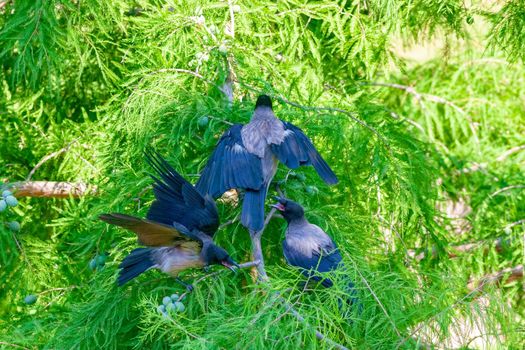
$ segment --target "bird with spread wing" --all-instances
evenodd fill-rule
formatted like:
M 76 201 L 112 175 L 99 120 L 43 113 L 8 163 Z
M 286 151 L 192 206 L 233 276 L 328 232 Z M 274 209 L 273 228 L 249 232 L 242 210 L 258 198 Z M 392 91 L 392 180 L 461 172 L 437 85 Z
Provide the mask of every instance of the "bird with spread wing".
M 155 171 L 157 175 L 151 175 L 154 181 L 153 187 L 155 200 L 150 207 L 145 219 L 119 213 L 103 214 L 98 218 L 110 224 L 116 225 L 134 232 L 137 236 L 140 244 L 147 247 L 134 249 L 119 265 L 121 269 L 117 281 L 118 285 L 121 286 L 147 270 L 154 268 L 158 269 L 174 277 L 187 287 L 192 287 L 179 280 L 177 276 L 181 271 L 191 268 L 200 268 L 215 264 L 219 264 L 233 270 L 238 266 L 224 249 L 213 243 L 213 236 L 219 226 L 219 219 L 217 210 L 214 200 L 208 195 L 203 196 L 186 180 L 179 174 L 155 151 L 147 148 L 145 155 L 147 162 Z
M 231 189 L 245 189 L 241 218 L 241 223 L 253 232 L 262 229 L 264 222 L 264 204 L 269 186 L 277 170 L 278 161 L 293 169 L 305 165 L 312 165 L 323 180 L 328 184 L 336 184 L 338 180 L 335 174 L 315 148 L 310 139 L 305 135 L 301 129 L 288 122 L 282 121 L 276 117 L 273 111 L 270 97 L 262 94 L 257 100 L 254 112 L 249 123 L 245 125 L 235 124 L 223 134 L 201 174 L 196 186 L 197 190 L 203 195 L 208 194 L 216 198 Z

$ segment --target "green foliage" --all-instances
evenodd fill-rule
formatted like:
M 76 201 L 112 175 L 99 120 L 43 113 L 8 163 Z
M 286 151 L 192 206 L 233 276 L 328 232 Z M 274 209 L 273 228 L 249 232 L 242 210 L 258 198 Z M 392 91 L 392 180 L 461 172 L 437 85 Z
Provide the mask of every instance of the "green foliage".
M 480 341 L 500 348 L 522 347 L 523 291 L 519 281 L 486 288 L 483 292 L 469 292 L 468 280 L 523 263 L 524 175 L 523 124 L 523 4 L 509 1 L 498 8 L 488 8 L 484 2 L 436 1 L 255 1 L 232 4 L 225 1 L 112 1 L 88 0 L 84 1 L 0 1 L 1 92 L 0 180 L 10 184 L 27 179 L 79 182 L 97 186 L 97 195 L 62 199 L 20 197 L 0 214 L 0 222 L 20 221 L 20 232 L 0 224 L 0 285 L 0 329 L 0 344 L 35 348 L 152 348 L 235 348 L 316 349 L 330 346 L 316 339 L 313 327 L 338 343 L 357 348 L 480 347 Z M 302 275 L 286 266 L 282 255 L 283 221 L 276 218 L 269 223 L 262 240 L 270 284 L 256 286 L 247 271 L 234 275 L 226 271 L 203 281 L 184 301 L 185 311 L 158 313 L 164 297 L 185 291 L 170 278 L 151 270 L 119 289 L 114 282 L 119 263 L 137 243 L 132 234 L 100 223 L 98 214 L 115 211 L 143 216 L 154 195 L 146 188 L 152 183 L 142 155 L 145 145 L 153 145 L 186 177 L 194 182 L 221 134 L 234 122 L 247 123 L 257 94 L 264 92 L 274 96 L 276 115 L 303 128 L 342 181 L 337 186 L 327 187 L 310 167 L 290 172 L 281 165 L 276 177 L 287 195 L 305 206 L 309 220 L 327 230 L 339 244 L 347 269 L 339 273 L 334 289 L 301 290 Z M 239 207 L 222 200 L 218 204 L 221 222 L 234 221 L 217 233 L 217 241 L 238 261 L 250 260 L 250 244 L 246 230 L 238 223 Z M 400 47 L 422 39 L 445 42 L 444 51 L 426 60 L 410 61 Z M 338 306 L 338 298 L 344 298 L 347 277 L 354 281 L 363 305 L 362 315 Z M 302 315 L 310 326 L 296 320 L 276 298 L 276 291 Z M 454 245 L 480 243 L 473 251 L 449 258 Z M 234 101 L 228 102 L 221 90 L 230 73 L 233 80 Z M 190 281 L 202 276 L 203 271 L 191 271 L 181 277 Z M 498 238 L 505 242 L 500 250 L 491 243 Z M 466 328 L 474 323 L 480 332 Z

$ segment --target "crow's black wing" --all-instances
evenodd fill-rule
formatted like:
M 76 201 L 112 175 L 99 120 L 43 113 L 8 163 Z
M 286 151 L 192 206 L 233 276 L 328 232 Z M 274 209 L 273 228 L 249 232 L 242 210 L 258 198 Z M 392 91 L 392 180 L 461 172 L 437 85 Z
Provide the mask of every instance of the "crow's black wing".
M 198 237 L 192 234 L 184 227 L 175 227 L 161 223 L 155 222 L 151 220 L 138 218 L 124 214 L 117 213 L 101 214 L 99 219 L 109 224 L 116 225 L 134 232 L 137 236 L 140 243 L 146 246 L 156 247 L 173 246 L 191 246 L 195 250 L 202 246 L 202 240 Z
M 156 200 L 152 204 L 147 214 L 147 219 L 163 224 L 172 226 L 176 223 L 183 225 L 190 231 L 197 230 L 201 231 L 211 236 L 213 236 L 219 225 L 219 219 L 217 210 L 214 200 L 208 196 L 203 197 L 196 189 L 193 185 L 186 180 L 179 174 L 155 151 L 148 148 L 145 152 L 146 159 L 149 165 L 155 170 L 156 175 L 151 175 L 155 182 L 153 186 Z
M 223 193 L 231 189 L 244 189 L 259 190 L 263 184 L 263 177 L 261 159 L 255 155 L 248 152 L 243 143 L 241 134 L 242 124 L 235 124 L 223 134 L 202 172 L 200 177 L 196 185 L 197 190 L 203 195 L 208 194 L 214 198 L 220 197 Z
M 335 174 L 315 148 L 310 139 L 305 135 L 301 129 L 288 122 L 283 121 L 285 132 L 285 136 L 283 142 L 279 144 L 272 144 L 272 152 L 276 155 L 280 162 L 284 163 L 289 168 L 294 169 L 303 165 L 312 165 L 324 181 L 328 184 L 336 184 L 338 180 Z
M 326 287 L 331 287 L 334 283 L 328 278 L 324 279 L 315 273 L 320 273 L 329 272 L 338 268 L 342 263 L 342 258 L 338 249 L 333 241 L 323 246 L 319 246 L 308 255 L 305 254 L 303 250 L 299 250 L 287 244 L 286 239 L 283 243 L 283 251 L 286 261 L 291 265 L 300 268 L 304 275 L 318 281 L 322 280 L 322 284 Z

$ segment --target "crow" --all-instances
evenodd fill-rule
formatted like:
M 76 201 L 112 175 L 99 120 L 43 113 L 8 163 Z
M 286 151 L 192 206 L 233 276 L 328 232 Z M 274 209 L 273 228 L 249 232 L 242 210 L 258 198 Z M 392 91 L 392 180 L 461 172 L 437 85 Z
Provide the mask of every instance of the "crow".
M 174 277 L 189 289 L 193 288 L 176 277 L 181 271 L 191 268 L 205 267 L 214 264 L 220 264 L 234 271 L 238 266 L 224 249 L 214 244 L 212 238 L 219 225 L 219 219 L 217 210 L 214 200 L 209 196 L 203 196 L 187 181 L 179 174 L 156 152 L 146 148 L 145 155 L 147 162 L 155 171 L 157 175 L 151 175 L 154 181 L 153 187 L 155 200 L 150 207 L 145 219 L 117 213 L 103 214 L 99 216 L 102 221 L 125 228 L 137 234 L 139 243 L 148 247 L 135 249 L 118 265 L 121 269 L 116 283 L 121 286 L 150 268 L 156 268 Z
M 261 94 L 257 100 L 254 112 L 249 123 L 245 125 L 235 124 L 228 129 L 219 140 L 213 153 L 206 164 L 196 185 L 197 190 L 203 195 L 210 194 L 214 199 L 231 189 L 245 189 L 241 218 L 242 224 L 249 229 L 255 231 L 262 229 L 264 221 L 264 204 L 269 186 L 277 170 L 278 161 L 293 169 L 305 165 L 312 165 L 324 181 L 328 184 L 336 184 L 338 180 L 335 174 L 317 151 L 311 141 L 300 128 L 279 119 L 274 114 L 270 97 Z
M 309 279 L 319 282 L 325 287 L 329 288 L 333 286 L 333 281 L 329 278 L 322 275 L 332 271 L 344 269 L 342 258 L 336 243 L 318 226 L 308 222 L 304 215 L 304 210 L 302 206 L 295 202 L 282 197 L 274 197 L 278 202 L 272 206 L 280 211 L 288 225 L 286 230 L 285 239 L 282 244 L 284 257 L 289 265 L 299 268 L 304 275 Z M 349 281 L 347 287 L 349 295 L 348 301 L 353 305 L 357 300 L 356 293 L 353 282 Z

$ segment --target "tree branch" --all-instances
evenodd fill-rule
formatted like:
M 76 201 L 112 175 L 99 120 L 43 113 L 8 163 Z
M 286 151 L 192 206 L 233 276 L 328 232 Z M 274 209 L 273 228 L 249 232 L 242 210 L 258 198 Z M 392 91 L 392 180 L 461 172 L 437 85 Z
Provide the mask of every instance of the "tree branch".
M 363 82 L 359 85 L 365 85 L 387 87 L 402 90 L 414 96 L 415 99 L 421 103 L 423 99 L 426 99 L 438 103 L 447 105 L 451 107 L 461 114 L 467 119 L 468 123 L 477 145 L 479 146 L 479 139 L 476 131 L 475 124 L 469 114 L 468 114 L 461 108 L 453 102 L 449 101 L 442 97 L 426 93 L 421 93 L 415 90 L 414 87 L 393 83 L 371 82 Z
M 504 237 L 500 237 L 492 241 L 483 240 L 476 242 L 463 244 L 459 245 L 451 246 L 447 249 L 447 256 L 450 258 L 454 258 L 458 257 L 460 253 L 468 253 L 484 245 L 488 245 L 484 250 L 488 250 L 490 244 L 493 244 L 497 252 L 500 253 L 503 251 L 505 245 L 508 241 L 508 239 Z M 424 251 L 419 253 L 419 255 L 415 249 L 410 249 L 406 251 L 410 257 L 414 258 L 418 261 L 423 259 L 429 255 L 429 251 Z M 430 254 L 433 258 L 437 257 L 437 250 L 434 246 Z M 510 227 L 518 225 L 514 223 L 515 225 L 512 224 L 505 227 Z
M 97 193 L 97 187 L 88 185 L 83 183 L 62 182 L 44 181 L 25 181 L 23 182 L 16 182 L 9 185 L 15 193 L 17 197 L 35 197 L 58 198 L 66 198 L 70 197 L 77 198 L 82 196 L 91 194 L 93 195 Z
M 499 284 L 504 281 L 507 283 L 523 278 L 524 274 L 524 265 L 519 265 L 512 268 L 507 268 L 496 272 L 491 274 L 486 275 L 476 282 L 472 278 L 469 282 L 467 286 L 470 291 L 481 291 L 486 285 L 495 284 Z
M 263 233 L 276 210 L 275 208 L 272 208 L 268 214 L 265 219 L 264 225 L 262 229 L 258 231 L 249 230 L 251 242 L 252 250 L 252 255 L 254 260 L 258 260 L 260 263 L 256 267 L 256 275 L 257 279 L 261 282 L 265 282 L 269 280 L 269 279 L 265 270 L 264 257 L 262 252 L 261 239 Z

